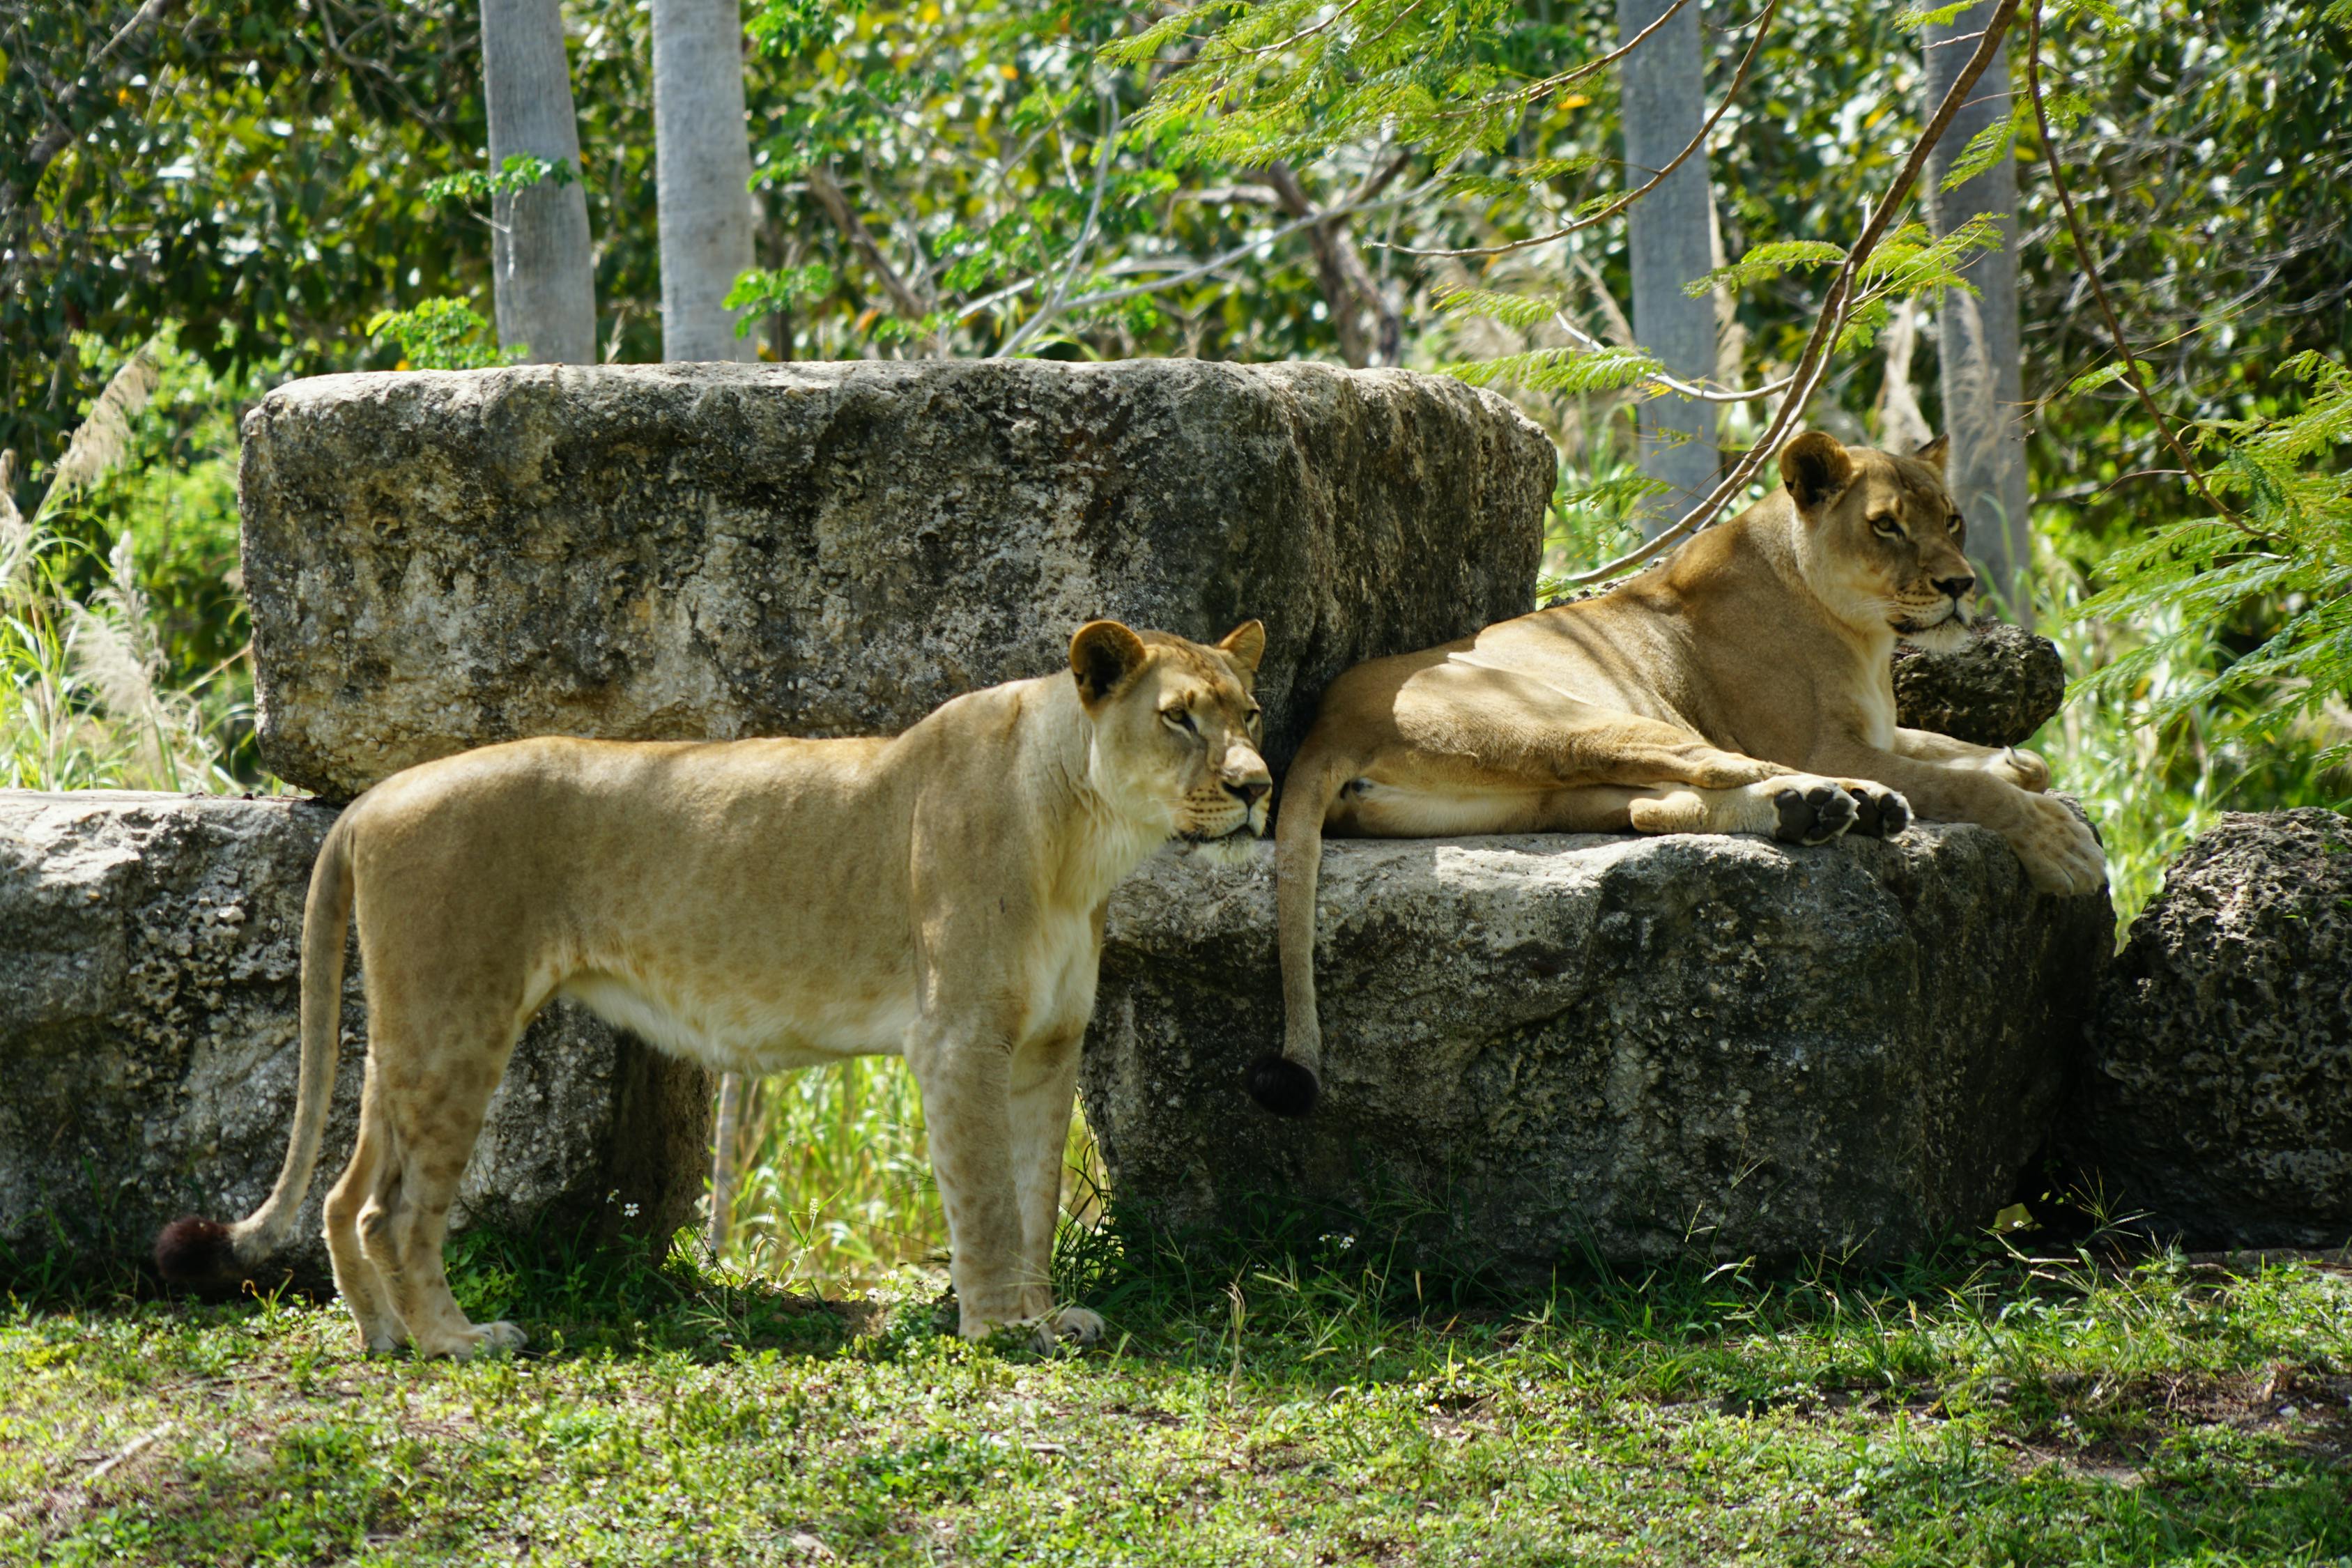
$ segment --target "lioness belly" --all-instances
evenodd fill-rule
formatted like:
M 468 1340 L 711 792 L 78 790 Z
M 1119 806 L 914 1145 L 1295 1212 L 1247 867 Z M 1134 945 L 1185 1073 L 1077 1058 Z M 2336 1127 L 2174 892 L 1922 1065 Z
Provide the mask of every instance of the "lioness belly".
M 1598 787 L 1544 791 L 1437 790 L 1359 779 L 1346 785 L 1326 818 L 1326 832 L 1336 836 L 1429 837 L 1555 831 L 1613 831 L 1628 826 L 1627 791 Z
M 575 1000 L 608 1023 L 629 1030 L 666 1051 L 719 1072 L 764 1073 L 789 1070 L 858 1055 L 899 1054 L 918 1012 L 912 984 L 873 995 L 821 997 L 761 987 L 723 994 L 698 994 L 697 990 L 641 974 L 593 971 L 572 975 L 555 992 Z

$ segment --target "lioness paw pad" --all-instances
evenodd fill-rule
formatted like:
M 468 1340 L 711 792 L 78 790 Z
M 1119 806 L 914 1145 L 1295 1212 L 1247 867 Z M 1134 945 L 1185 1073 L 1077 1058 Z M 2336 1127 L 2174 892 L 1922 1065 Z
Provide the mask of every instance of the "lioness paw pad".
M 1771 796 L 1778 818 L 1772 836 L 1777 841 L 1811 846 L 1824 843 L 1845 833 L 1859 817 L 1859 808 L 1853 798 L 1840 786 L 1825 781 L 1781 788 Z
M 1912 817 L 1906 800 L 1899 794 L 1866 781 L 1848 781 L 1843 787 L 1855 803 L 1858 813 L 1851 833 L 1864 837 L 1890 838 L 1899 836 L 1908 826 Z

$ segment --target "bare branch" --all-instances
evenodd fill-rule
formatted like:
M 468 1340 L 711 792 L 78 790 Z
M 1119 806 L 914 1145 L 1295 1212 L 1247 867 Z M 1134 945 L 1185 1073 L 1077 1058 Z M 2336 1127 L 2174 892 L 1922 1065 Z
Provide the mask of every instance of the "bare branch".
M 2252 539 L 2266 544 L 2270 540 L 2249 526 L 2212 493 L 2193 458 L 2158 408 L 2139 374 L 2136 360 L 2099 276 L 2094 252 L 2084 237 L 2072 194 L 2062 174 L 2042 90 L 2039 64 L 2041 39 L 2041 0 L 2035 0 L 2029 12 L 2029 43 L 2026 63 L 2028 85 L 2044 152 L 2044 166 L 2059 200 L 2084 272 L 2120 357 L 2120 374 L 2136 395 L 2165 443 L 2171 448 L 2200 496 L 2223 519 Z
M 1708 117 L 1693 139 L 1649 180 L 1601 210 L 1573 221 L 1549 233 L 1489 247 L 1452 249 L 1421 249 L 1404 247 L 1389 247 L 1406 255 L 1444 257 L 1486 257 L 1507 254 L 1556 241 L 1580 230 L 1599 225 L 1621 214 L 1667 179 L 1688 159 L 1705 147 L 1713 131 L 1740 92 L 1759 55 L 1780 0 L 1768 0 L 1749 45 L 1721 102 Z
M 901 317 L 919 321 L 929 313 L 929 305 L 915 293 L 884 257 L 877 242 L 851 207 L 845 194 L 823 165 L 811 165 L 807 174 L 808 186 L 840 231 L 880 280 Z
M 1642 547 L 1569 581 L 1579 585 L 1609 580 L 1647 561 L 1708 523 L 1729 500 L 1743 492 L 1766 458 L 1776 452 L 1825 374 L 1830 349 L 1847 317 L 1855 279 L 1908 197 L 1932 152 L 1991 60 L 2016 15 L 2020 0 L 2000 0 L 1980 39 L 1868 219 L 1862 233 L 1829 287 L 1822 311 L 1790 380 L 1790 391 L 1763 434 L 1720 482 L 1696 506 Z

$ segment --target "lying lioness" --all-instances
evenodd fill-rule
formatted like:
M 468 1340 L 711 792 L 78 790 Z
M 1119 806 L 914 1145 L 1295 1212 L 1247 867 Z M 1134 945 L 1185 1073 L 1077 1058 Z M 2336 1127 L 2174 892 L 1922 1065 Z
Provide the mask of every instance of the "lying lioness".
M 334 1075 L 347 919 L 358 915 L 371 1048 L 354 1153 L 323 1210 L 334 1276 L 367 1349 L 461 1356 L 523 1342 L 511 1323 L 468 1323 L 449 1292 L 441 1260 L 448 1212 L 492 1093 L 523 1026 L 551 996 L 567 995 L 665 1049 L 717 1069 L 770 1073 L 861 1054 L 903 1054 L 919 1084 L 965 1338 L 1029 1323 L 1042 1342 L 1097 1337 L 1102 1321 L 1082 1307 L 1055 1310 L 1048 1274 L 1080 1040 L 1095 999 L 1106 897 L 1139 858 L 1171 837 L 1240 850 L 1264 831 L 1272 782 L 1256 748 L 1260 711 L 1251 694 L 1265 634 L 1248 621 L 1213 647 L 1097 620 L 1073 637 L 1068 673 L 1008 683 L 951 700 L 897 738 L 644 744 L 542 738 L 488 747 L 408 769 L 368 791 L 341 816 L 323 844 L 310 889 L 302 943 L 300 1079 L 290 1146 L 274 1191 L 256 1215 L 233 1226 L 183 1218 L 158 1237 L 158 1267 L 178 1280 L 239 1275 L 283 1241 L 315 1165 Z
M 1322 834 L 1400 837 L 1538 831 L 1751 832 L 1812 845 L 1851 831 L 1892 836 L 1911 815 L 1982 824 L 2005 837 L 2037 888 L 2058 894 L 2092 893 L 2104 881 L 2104 858 L 2094 834 L 2062 803 L 2043 795 L 2049 772 L 2038 758 L 1896 727 L 1889 655 L 1897 636 L 1933 649 L 1961 646 L 1977 579 L 1962 553 L 1965 528 L 1943 480 L 1943 439 L 1907 458 L 1843 445 L 1818 431 L 1796 437 L 1780 456 L 1783 489 L 1684 544 L 1661 565 L 1595 598 L 1538 611 L 1435 649 L 1359 665 L 1334 682 L 1287 776 L 1277 833 L 1278 932 L 1286 1018 L 1285 1050 L 1253 1066 L 1251 1093 L 1279 1114 L 1306 1115 L 1318 1094 L 1321 1044 L 1312 964 Z

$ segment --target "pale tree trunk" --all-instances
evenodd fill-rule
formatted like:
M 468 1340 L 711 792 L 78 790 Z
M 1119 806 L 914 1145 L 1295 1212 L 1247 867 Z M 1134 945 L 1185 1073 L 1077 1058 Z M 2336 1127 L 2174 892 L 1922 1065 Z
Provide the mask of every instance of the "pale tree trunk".
M 742 37 L 739 0 L 653 0 L 651 16 L 664 355 L 667 361 L 748 361 L 756 357 L 752 341 L 735 334 L 736 313 L 722 305 L 738 277 L 753 265 L 753 216 L 742 67 Z
M 593 262 L 584 193 L 579 182 L 579 149 L 559 0 L 482 0 L 481 40 L 488 125 L 488 154 L 493 173 L 511 155 L 529 154 L 567 166 L 576 177 L 562 184 L 551 178 L 520 193 L 497 195 L 493 202 L 494 312 L 499 342 L 506 347 L 525 346 L 530 363 L 593 363 L 596 357 Z
M 2009 117 L 2012 108 L 2005 43 L 1940 141 L 1927 171 L 1931 230 L 1944 236 L 1980 212 L 1993 214 L 2004 232 L 2002 246 L 1981 253 L 1962 270 L 1979 295 L 1948 289 L 1936 306 L 1945 431 L 1952 440 L 1948 479 L 1967 525 L 1971 552 L 2014 621 L 2031 626 L 2031 541 L 2022 431 L 2023 410 L 2016 258 L 2017 208 L 2014 163 L 2006 153 L 1988 170 L 1952 191 L 1942 190 L 1943 174 L 1980 131 Z M 1947 23 L 1929 25 L 1927 31 L 1925 102 L 1938 102 L 1975 47 L 1995 4 L 1983 0 Z
M 1677 378 L 1693 384 L 1712 376 L 1717 369 L 1716 305 L 1707 298 L 1689 298 L 1684 288 L 1711 269 L 1712 222 L 1706 157 L 1702 149 L 1630 209 L 1633 328 L 1638 342 Z M 1697 4 L 1693 0 L 1621 63 L 1627 186 L 1643 183 L 1675 157 L 1698 133 L 1705 116 L 1704 66 Z M 1654 536 L 1712 488 L 1718 466 L 1714 405 L 1667 393 L 1641 405 L 1641 468 L 1673 489 L 1651 502 L 1643 529 Z M 1630 38 L 1656 20 L 1672 0 L 1618 0 L 1621 39 Z

